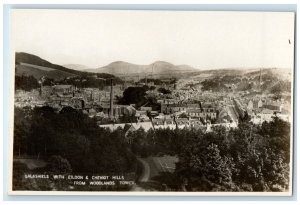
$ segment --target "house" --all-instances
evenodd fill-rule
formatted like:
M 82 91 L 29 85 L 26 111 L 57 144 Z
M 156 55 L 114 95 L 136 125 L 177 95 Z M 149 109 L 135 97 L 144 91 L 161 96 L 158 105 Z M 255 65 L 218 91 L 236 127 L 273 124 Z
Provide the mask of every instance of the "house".
M 186 104 L 162 104 L 161 107 L 161 113 L 172 114 L 176 112 L 185 112 L 187 108 Z
M 146 115 L 140 115 L 139 118 L 140 121 L 143 122 L 150 121 L 150 118 Z
M 114 104 L 113 107 L 113 113 L 114 117 L 118 118 L 118 117 L 126 115 L 127 116 L 132 116 L 136 115 L 136 111 L 134 107 L 126 105 L 122 105 Z M 104 114 L 109 115 L 110 111 L 110 104 L 106 104 L 102 103 L 101 105 L 102 111 L 103 109 Z
M 46 97 L 48 97 L 52 95 L 53 91 L 53 87 L 51 86 L 42 86 L 41 89 L 41 96 Z
M 95 109 L 93 108 L 92 108 L 88 110 L 89 116 L 95 116 L 97 113 Z
M 264 104 L 263 108 L 275 111 L 281 112 L 281 111 L 283 107 L 281 104 L 275 103 L 270 103 L 265 105 Z
M 74 90 L 75 92 L 75 87 L 72 85 L 56 85 L 54 86 L 53 87 L 53 92 L 57 94 L 73 94 Z
M 249 111 L 252 111 L 254 107 L 254 104 L 252 100 L 251 99 L 248 103 L 247 108 Z
M 83 109 L 85 106 L 85 102 L 82 97 L 73 97 L 71 100 L 72 107 L 74 107 L 76 109 Z
M 162 104 L 161 107 L 161 112 L 164 113 L 169 114 L 173 114 L 177 112 L 186 112 L 188 108 L 189 109 L 194 108 L 194 109 L 198 109 L 200 108 L 200 104 L 194 103 L 195 104 L 182 103 L 178 103 L 176 104 Z
M 145 107 L 143 106 L 139 108 L 141 109 L 139 110 L 143 111 L 147 111 L 151 112 L 152 111 L 152 107 Z
M 187 109 L 186 114 L 187 112 L 188 117 L 200 119 L 200 118 L 205 119 L 209 118 L 211 119 L 215 119 L 217 118 L 217 114 L 215 110 L 216 109 L 210 108 L 206 108 L 208 109 Z
M 189 120 L 186 118 L 178 118 L 174 121 L 176 121 L 178 127 L 185 126 L 189 126 L 190 124 Z
M 158 111 L 151 111 L 150 113 L 152 117 L 158 116 L 159 115 Z
M 252 109 L 257 109 L 263 107 L 263 102 L 260 98 L 259 100 L 250 100 L 247 105 L 247 109 L 250 111 L 254 110 Z
M 136 123 L 131 123 L 130 126 L 132 126 L 131 130 L 137 130 L 141 128 L 145 130 L 146 131 L 151 130 L 149 129 L 153 129 L 152 123 L 150 122 L 140 122 Z M 122 129 L 126 126 L 124 125 L 128 125 L 128 123 L 121 123 L 119 124 L 111 124 L 99 125 L 99 127 L 106 128 L 110 129 L 112 131 L 116 130 L 118 128 L 122 128 Z

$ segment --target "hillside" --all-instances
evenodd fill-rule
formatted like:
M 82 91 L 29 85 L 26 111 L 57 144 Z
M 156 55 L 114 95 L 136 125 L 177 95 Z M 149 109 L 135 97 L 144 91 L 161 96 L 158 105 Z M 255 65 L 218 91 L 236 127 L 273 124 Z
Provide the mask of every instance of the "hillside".
M 87 71 L 92 71 L 97 73 L 102 72 L 108 73 L 116 75 L 121 75 L 128 74 L 126 75 L 135 74 L 144 74 L 149 73 L 149 74 L 153 72 L 153 74 L 164 74 L 176 72 L 195 71 L 199 71 L 199 70 L 187 65 L 174 65 L 170 63 L 162 61 L 157 61 L 149 65 L 139 65 L 126 62 L 122 61 L 118 61 L 111 63 L 108 65 L 100 68 L 94 69 L 90 69 Z
M 88 69 L 92 69 L 84 65 L 78 64 L 65 64 L 67 65 L 63 65 L 63 67 L 74 70 L 80 71 L 84 71 L 85 73 Z
M 22 52 L 18 53 L 17 51 L 16 55 L 15 60 L 16 65 L 19 65 L 21 63 L 25 63 L 39 66 L 46 67 L 58 70 L 75 75 L 88 75 L 88 73 L 74 70 L 66 68 L 60 65 L 53 64 L 37 56 L 30 54 Z
M 29 76 L 33 76 L 34 78 L 39 79 L 43 76 L 44 76 L 51 79 L 57 80 L 61 80 L 68 77 L 72 77 L 77 76 L 77 75 L 67 72 L 59 70 L 46 67 L 38 66 L 40 67 L 34 66 L 36 65 L 28 64 L 21 63 L 16 65 L 16 70 L 15 75 L 20 76 L 25 75 Z
M 229 90 L 233 89 L 241 91 L 248 91 L 252 90 L 261 91 L 267 93 L 278 94 L 284 92 L 291 92 L 291 78 L 286 78 L 288 77 L 282 75 L 282 72 L 288 72 L 283 69 L 274 69 L 266 68 L 264 69 L 246 70 L 241 71 L 233 70 L 224 70 L 208 71 L 210 77 L 201 82 L 202 86 L 202 90 L 211 90 L 216 91 Z M 260 82 L 260 74 L 261 76 L 261 85 Z
M 100 68 L 94 69 L 89 69 L 89 71 L 92 71 L 98 73 L 105 73 L 116 74 L 133 73 L 142 73 L 146 71 L 146 66 L 133 64 L 127 62 L 121 61 L 118 61 L 111 63 L 106 66 Z
M 88 78 L 96 75 L 96 73 L 90 72 L 85 72 L 77 70 L 70 69 L 60 65 L 54 64 L 35 55 L 30 54 L 22 52 L 17 52 L 15 56 L 15 68 L 16 70 L 15 75 L 18 76 L 25 75 L 29 76 L 33 76 L 34 78 L 38 79 L 43 76 L 57 81 L 69 77 L 73 77 Z M 104 73 L 99 73 L 101 72 L 97 73 L 97 77 L 100 78 L 108 79 L 112 78 L 116 79 L 116 83 L 122 81 L 118 78 L 110 74 Z

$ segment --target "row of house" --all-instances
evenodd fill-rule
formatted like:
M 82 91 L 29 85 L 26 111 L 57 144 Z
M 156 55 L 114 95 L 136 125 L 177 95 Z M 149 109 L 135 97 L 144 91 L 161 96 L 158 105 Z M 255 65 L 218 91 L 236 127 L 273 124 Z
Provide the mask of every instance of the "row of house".
M 187 116 L 192 118 L 196 118 L 201 119 L 199 118 L 207 119 L 205 118 L 216 119 L 217 117 L 217 110 L 215 104 L 211 103 L 187 103 L 167 104 L 163 104 L 162 102 L 161 107 L 161 113 L 167 114 L 186 113 Z

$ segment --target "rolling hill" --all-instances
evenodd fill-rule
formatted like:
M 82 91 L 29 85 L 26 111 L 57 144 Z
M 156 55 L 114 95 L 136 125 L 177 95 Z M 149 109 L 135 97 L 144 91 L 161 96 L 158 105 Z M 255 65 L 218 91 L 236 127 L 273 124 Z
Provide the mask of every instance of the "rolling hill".
M 203 90 L 211 90 L 215 91 L 226 90 L 230 90 L 232 86 L 237 91 L 257 91 L 267 93 L 276 94 L 286 92 L 291 92 L 291 74 L 288 69 L 272 68 L 258 68 L 254 69 L 223 69 L 217 70 L 205 71 L 196 76 L 192 78 L 200 80 L 202 77 L 202 82 L 201 82 Z M 208 76 L 204 76 L 204 74 L 209 74 Z M 259 80 L 261 75 L 261 81 Z
M 61 80 L 68 77 L 75 77 L 75 76 L 87 78 L 96 75 L 101 78 L 108 79 L 113 78 L 117 78 L 113 75 L 99 72 L 100 73 L 86 72 L 71 69 L 60 65 L 54 64 L 48 61 L 43 59 L 38 56 L 23 52 L 17 52 L 15 55 L 15 75 L 19 76 L 23 75 L 32 76 L 38 79 L 43 76 L 54 79 L 55 80 Z M 117 80 L 120 81 L 120 79 Z
M 63 65 L 63 67 L 74 70 L 81 71 L 87 71 L 88 69 L 92 69 L 84 65 L 78 64 L 65 64 L 67 65 Z
M 77 76 L 77 75 L 64 71 L 59 70 L 47 67 L 37 66 L 32 64 L 22 63 L 21 63 L 16 65 L 16 70 L 15 75 L 19 76 L 23 75 L 32 76 L 37 79 L 39 79 L 43 76 L 44 76 L 51 79 L 57 80 L 61 80 L 68 77 L 72 77 Z
M 149 73 L 149 74 L 153 72 L 153 74 L 164 74 L 178 72 L 184 72 L 199 71 L 199 70 L 194 68 L 187 65 L 174 65 L 170 63 L 163 61 L 157 61 L 149 65 L 139 65 L 126 62 L 122 61 L 118 61 L 111 63 L 106 66 L 94 69 L 90 69 L 87 71 L 92 71 L 98 73 L 109 73 L 115 75 L 122 75 L 127 74 L 125 75 L 136 74 L 144 74 Z
M 24 64 L 24 63 L 43 67 L 50 68 L 68 73 L 75 75 L 82 75 L 86 74 L 87 75 L 89 73 L 86 73 L 79 71 L 74 70 L 66 68 L 60 65 L 53 64 L 37 56 L 30 54 L 22 52 L 18 53 L 17 51 L 15 58 L 15 61 L 16 65 Z

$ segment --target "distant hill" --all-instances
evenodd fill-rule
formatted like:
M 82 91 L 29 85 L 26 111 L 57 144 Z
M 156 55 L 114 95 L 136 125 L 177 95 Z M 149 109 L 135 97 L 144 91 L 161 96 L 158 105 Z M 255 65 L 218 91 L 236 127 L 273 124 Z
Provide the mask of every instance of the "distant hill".
M 200 83 L 203 85 L 202 90 L 211 90 L 215 91 L 226 90 L 230 90 L 232 86 L 237 90 L 243 91 L 258 90 L 267 93 L 277 94 L 283 92 L 291 92 L 291 73 L 287 69 L 271 68 L 262 68 L 261 70 L 257 68 L 255 69 L 228 69 L 210 70 L 204 71 L 197 76 L 193 77 L 196 79 L 199 78 L 204 80 Z M 203 78 L 203 74 L 210 74 L 204 79 Z M 261 81 L 259 80 L 261 75 Z
M 27 53 L 21 52 L 17 52 L 15 55 L 15 68 L 16 70 L 15 75 L 19 76 L 23 75 L 32 76 L 38 79 L 43 76 L 54 79 L 55 80 L 60 80 L 69 77 L 76 77 L 74 76 L 83 77 L 90 77 L 96 75 L 101 78 L 107 79 L 114 78 L 118 80 L 116 81 L 120 81 L 122 80 L 118 79 L 113 75 L 105 73 L 99 73 L 87 72 L 71 69 L 60 65 L 54 64 L 48 61 L 43 59 L 38 56 Z
M 83 71 L 87 71 L 88 69 L 92 69 L 84 65 L 78 64 L 67 64 L 62 66 L 66 67 L 64 68 L 68 68 L 74 70 Z
M 19 76 L 24 75 L 28 76 L 32 76 L 37 79 L 39 79 L 43 76 L 44 76 L 51 79 L 57 80 L 61 80 L 68 77 L 74 77 L 78 75 L 76 75 L 68 72 L 50 68 L 48 67 L 37 66 L 32 64 L 22 63 L 16 64 L 16 70 L 15 75 Z
M 74 70 L 64 67 L 60 65 L 53 64 L 35 55 L 30 54 L 22 52 L 18 53 L 17 51 L 16 55 L 15 60 L 16 65 L 21 65 L 19 64 L 24 63 L 39 66 L 50 68 L 61 71 L 75 75 L 86 75 L 89 73 L 86 73 L 79 71 Z
M 105 73 L 116 74 L 133 73 L 145 72 L 146 70 L 146 66 L 139 65 L 133 64 L 127 62 L 121 61 L 118 61 L 111 63 L 106 66 L 100 68 L 92 69 L 87 70 L 92 72 L 99 73 Z
M 292 70 L 287 69 L 275 68 L 266 68 L 261 70 L 262 75 L 269 75 L 271 76 L 281 78 L 279 79 L 283 80 L 291 81 L 292 74 Z M 251 72 L 249 72 L 245 75 L 249 76 L 253 76 L 258 77 L 260 76 L 260 69 L 257 69 Z
M 111 63 L 106 66 L 95 69 L 90 69 L 87 71 L 92 71 L 98 73 L 102 73 L 103 72 L 112 74 L 116 75 L 133 74 L 144 74 L 149 73 L 149 74 L 153 72 L 153 74 L 168 73 L 176 72 L 193 71 L 199 71 L 199 70 L 187 65 L 174 65 L 170 63 L 162 61 L 157 61 L 149 65 L 139 65 L 126 62 L 122 61 L 118 61 Z

